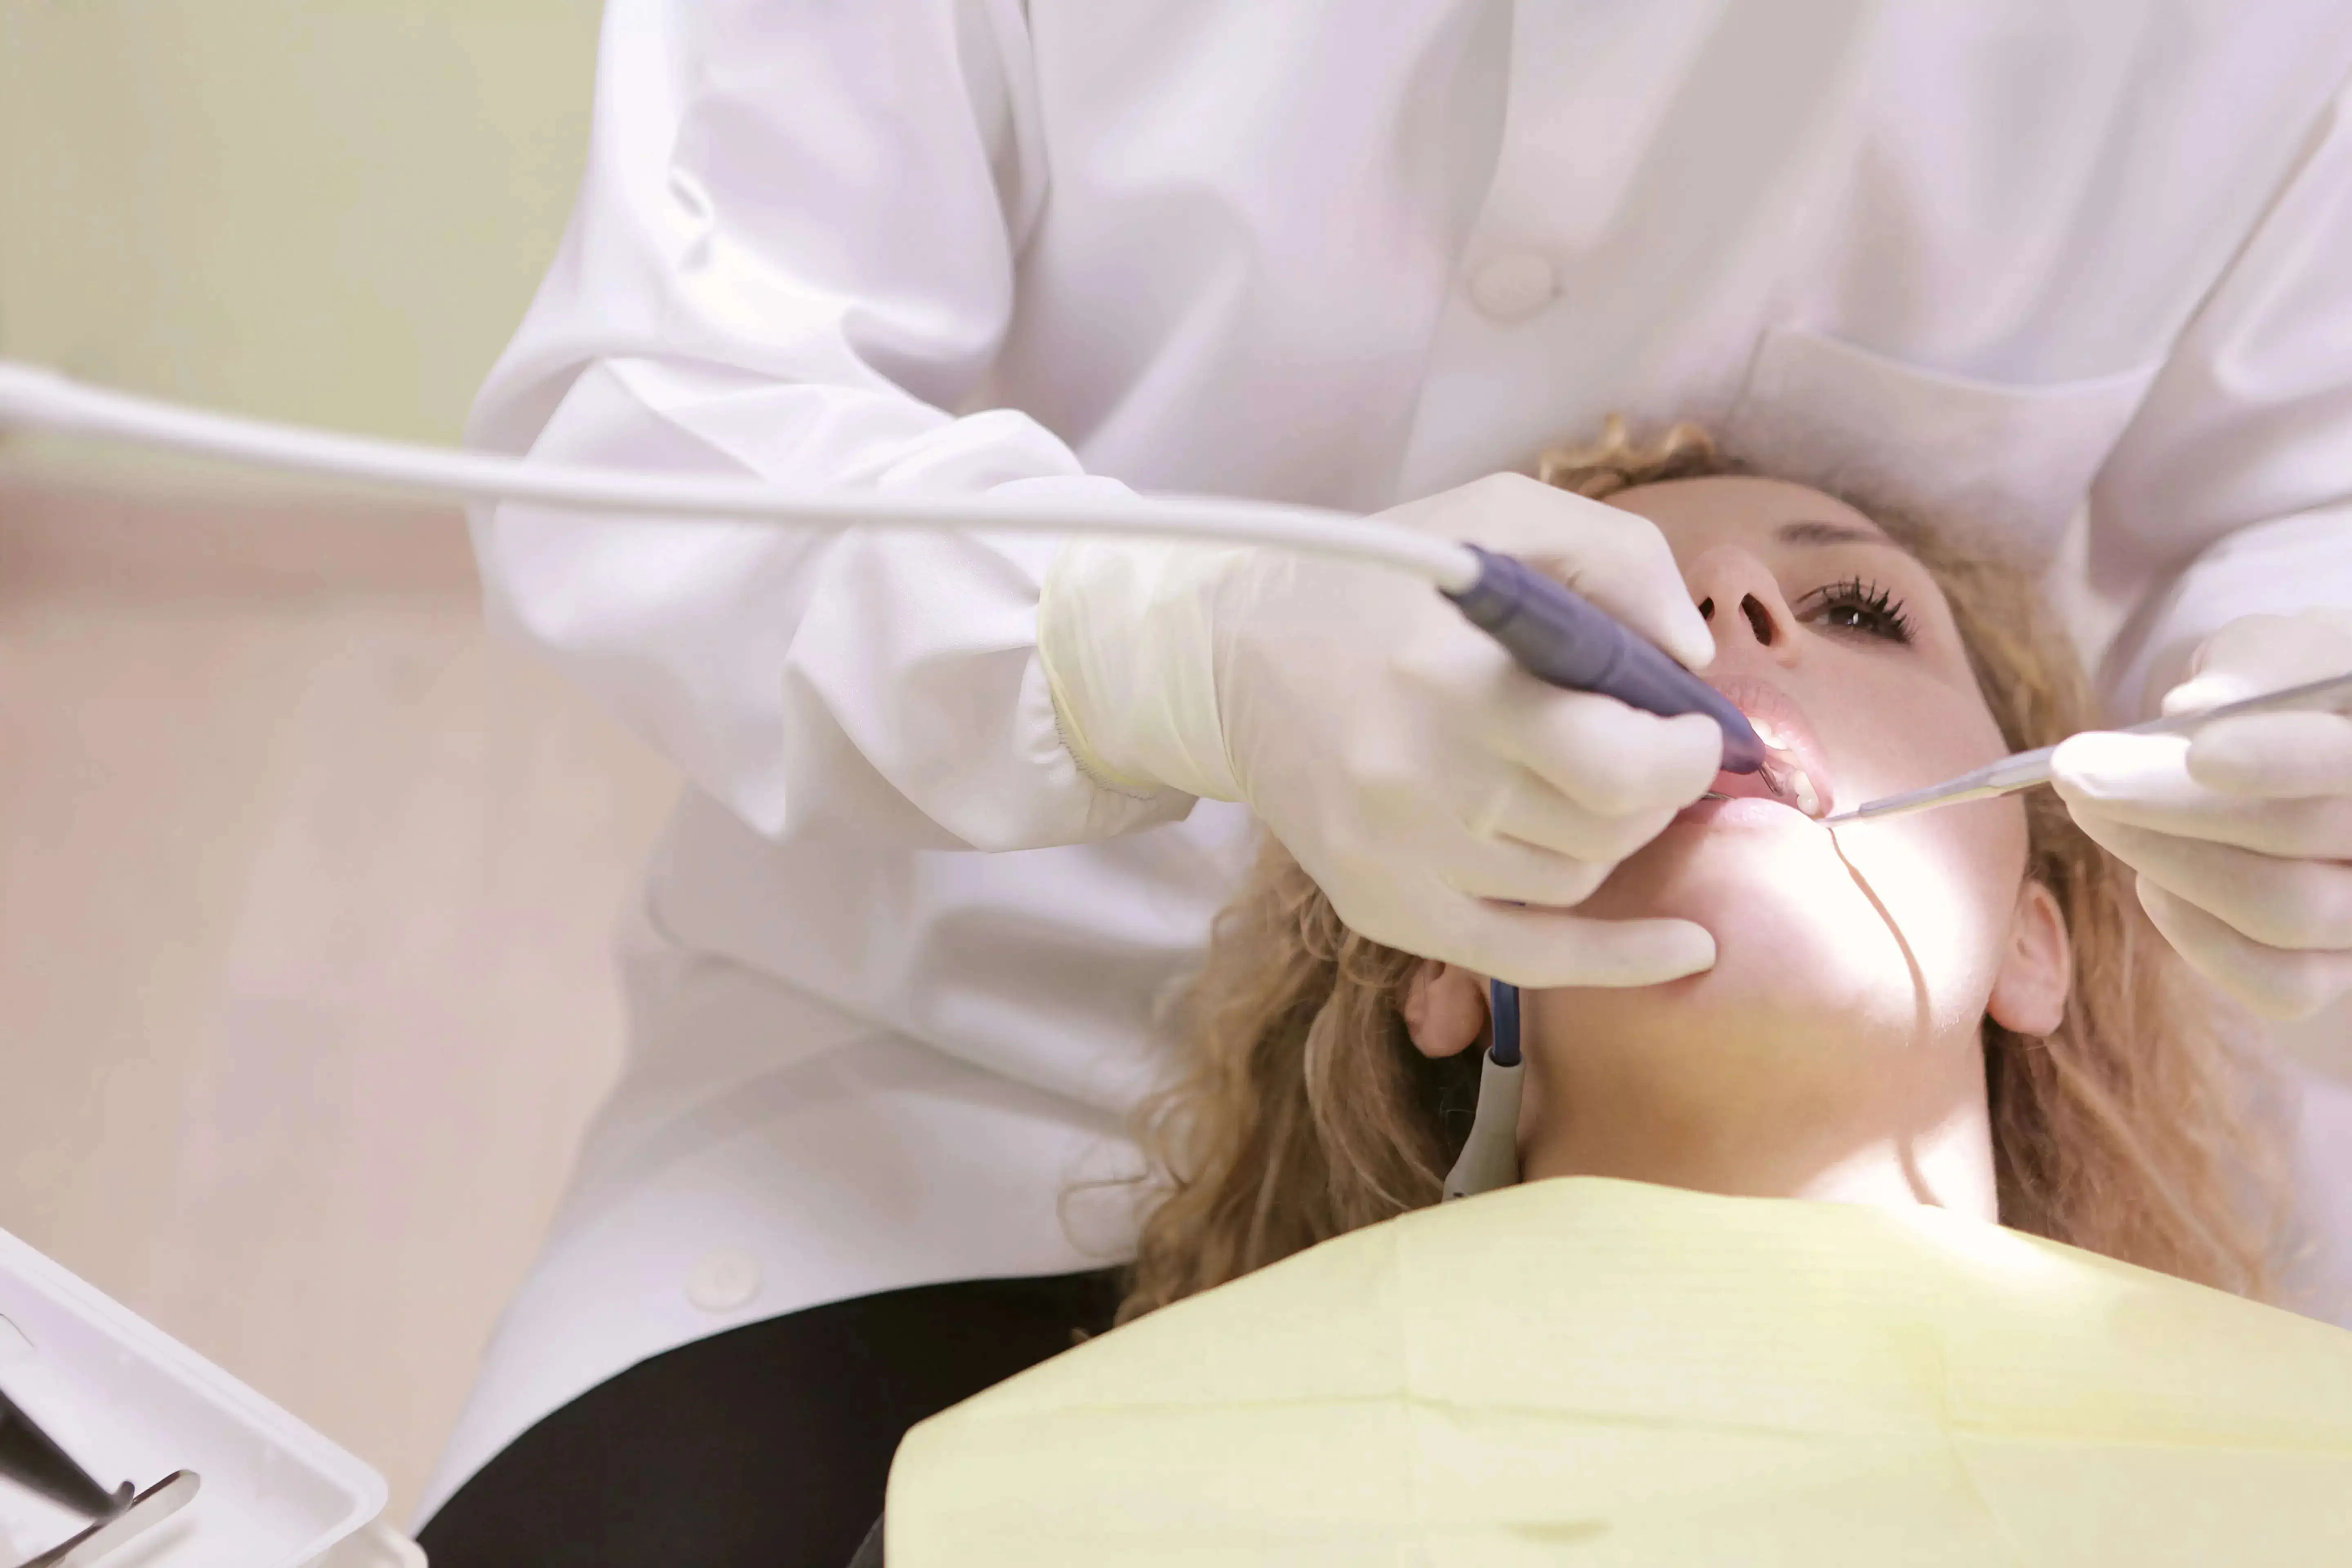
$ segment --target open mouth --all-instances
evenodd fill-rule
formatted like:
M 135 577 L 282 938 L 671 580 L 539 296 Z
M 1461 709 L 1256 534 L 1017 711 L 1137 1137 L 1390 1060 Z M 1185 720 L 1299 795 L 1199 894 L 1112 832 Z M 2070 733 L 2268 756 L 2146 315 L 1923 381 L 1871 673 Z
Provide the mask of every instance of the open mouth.
M 1817 821 L 1833 810 L 1834 795 L 1822 750 L 1802 715 L 1786 696 L 1765 683 L 1746 678 L 1731 678 L 1721 682 L 1717 689 L 1739 707 L 1769 750 L 1764 766 L 1752 775 L 1721 772 L 1705 799 L 1756 798 L 1773 801 Z

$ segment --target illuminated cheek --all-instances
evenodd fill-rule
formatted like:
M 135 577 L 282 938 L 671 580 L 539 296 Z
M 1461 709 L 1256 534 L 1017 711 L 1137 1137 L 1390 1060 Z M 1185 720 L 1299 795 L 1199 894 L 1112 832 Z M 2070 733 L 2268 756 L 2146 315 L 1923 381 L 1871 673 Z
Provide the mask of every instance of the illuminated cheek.
M 1884 911 L 1880 923 L 1891 925 L 1925 985 L 1929 1005 L 1938 1016 L 1981 1013 L 1997 971 L 2023 866 L 2023 836 L 2020 809 L 2013 801 L 1988 801 L 1885 822 L 1846 825 L 1834 831 L 1845 858 Z
M 1823 738 L 1837 766 L 1838 805 L 1848 807 L 1879 796 L 1922 787 L 1968 772 L 2000 758 L 2006 750 L 1995 721 L 1973 697 L 1940 684 L 1907 679 L 1856 693 L 1834 709 Z

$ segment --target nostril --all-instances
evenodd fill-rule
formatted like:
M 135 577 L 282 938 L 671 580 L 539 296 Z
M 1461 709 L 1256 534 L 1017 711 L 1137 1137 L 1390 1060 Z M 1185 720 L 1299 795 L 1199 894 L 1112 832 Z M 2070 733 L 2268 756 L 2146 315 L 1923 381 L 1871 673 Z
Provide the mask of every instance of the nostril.
M 1711 596 L 1701 600 L 1697 607 L 1703 620 L 1711 621 L 1715 612 L 1715 603 Z
M 1759 644 L 1769 647 L 1774 643 L 1776 635 L 1772 619 L 1763 605 L 1751 594 L 1744 598 L 1741 607 L 1750 625 Z

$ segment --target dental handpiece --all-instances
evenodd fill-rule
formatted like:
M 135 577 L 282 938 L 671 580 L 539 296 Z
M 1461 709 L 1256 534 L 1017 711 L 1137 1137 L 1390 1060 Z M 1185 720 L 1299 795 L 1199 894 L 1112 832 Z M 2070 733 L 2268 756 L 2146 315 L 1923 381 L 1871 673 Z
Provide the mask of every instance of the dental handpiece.
M 1723 768 L 1737 773 L 1756 773 L 1767 759 L 1766 746 L 1738 707 L 1652 643 L 1571 591 L 1513 557 L 1491 552 L 1467 545 L 1478 563 L 1478 576 L 1465 590 L 1442 589 L 1473 623 L 1496 639 L 1524 668 L 1556 686 L 1609 695 L 1633 707 L 1665 717 L 1700 711 L 1714 719 L 1724 733 Z
M 1760 767 L 1767 751 L 1737 707 L 1657 647 L 1571 590 L 1510 557 L 1350 515 L 1315 509 L 1202 497 L 1123 497 L 1115 506 L 1084 497 L 987 498 L 794 492 L 764 482 L 572 467 L 345 435 L 213 413 L 87 386 L 39 366 L 0 359 L 0 429 L 14 425 L 165 448 L 260 468 L 302 472 L 457 500 L 526 501 L 572 510 L 761 521 L 831 531 L 856 527 L 1055 533 L 1116 533 L 1264 544 L 1391 566 L 1428 580 L 1528 672 L 1556 687 L 1605 695 L 1661 717 L 1703 712 L 1724 731 L 1723 767 L 1745 773 Z

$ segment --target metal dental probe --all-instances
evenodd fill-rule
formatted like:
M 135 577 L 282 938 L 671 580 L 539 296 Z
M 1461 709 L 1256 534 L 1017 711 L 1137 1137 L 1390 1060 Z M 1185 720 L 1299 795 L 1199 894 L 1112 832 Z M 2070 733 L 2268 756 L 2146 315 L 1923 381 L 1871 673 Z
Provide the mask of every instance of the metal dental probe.
M 156 447 L 263 468 L 311 473 L 446 498 L 529 501 L 559 509 L 751 521 L 829 531 L 865 527 L 1052 533 L 1111 533 L 1265 544 L 1387 565 L 1427 579 L 1528 672 L 1556 687 L 1603 694 L 1662 717 L 1703 712 L 1724 731 L 1724 768 L 1746 773 L 1762 765 L 1767 750 L 1736 706 L 1660 649 L 1571 591 L 1514 558 L 1355 516 L 1315 509 L 1210 498 L 1131 497 L 1108 506 L 1097 499 L 1030 497 L 1015 500 L 856 492 L 797 492 L 763 482 L 531 463 L 503 456 L 392 442 L 226 416 L 79 384 L 44 368 L 0 359 L 0 428 L 11 424 Z
M 1954 804 L 2004 795 L 2050 782 L 2055 746 L 2016 753 L 1958 777 L 1925 788 L 1876 799 L 1821 819 L 1827 824 L 1894 816 Z M 2116 732 L 2141 735 L 2188 735 L 2211 721 L 2245 714 L 2294 710 L 2342 711 L 2352 705 L 2352 672 L 2189 714 L 2163 718 L 2131 726 Z
M 124 1501 L 118 1510 L 96 1521 L 80 1532 L 23 1564 L 23 1568 L 89 1568 L 163 1523 L 192 1501 L 201 1489 L 201 1478 L 194 1472 L 183 1468 Z

